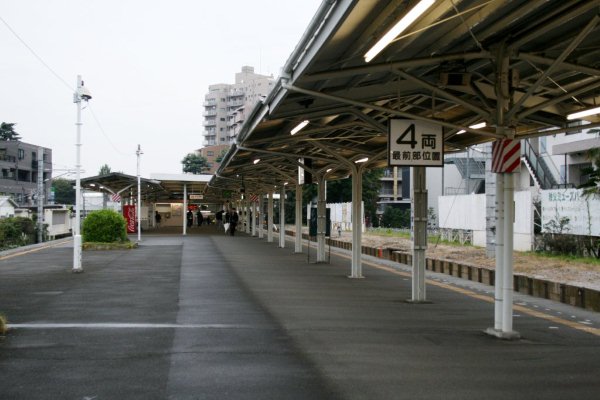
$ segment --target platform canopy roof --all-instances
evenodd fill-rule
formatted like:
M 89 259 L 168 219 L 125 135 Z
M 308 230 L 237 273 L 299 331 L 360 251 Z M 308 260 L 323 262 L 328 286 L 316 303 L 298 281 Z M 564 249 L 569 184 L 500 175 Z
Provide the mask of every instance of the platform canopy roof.
M 166 174 L 151 174 L 151 178 L 140 178 L 141 188 L 140 192 L 143 197 L 152 201 L 183 200 L 184 186 L 188 194 L 204 194 L 212 175 L 201 174 L 197 175 L 191 174 Z M 82 188 L 89 190 L 114 194 L 119 194 L 122 198 L 137 197 L 137 176 L 128 175 L 121 173 L 110 173 L 105 175 L 100 175 L 81 179 Z M 210 202 L 217 199 L 212 199 L 207 195 L 203 200 Z
M 422 2 L 415 0 L 376 1 L 368 0 L 324 0 L 286 64 L 271 93 L 248 116 L 210 186 L 212 190 L 244 187 L 247 192 L 263 193 L 284 182 L 296 182 L 299 158 L 312 159 L 312 171 L 333 180 L 352 173 L 352 162 L 369 157 L 366 168 L 387 166 L 388 120 L 398 118 L 430 121 L 443 127 L 445 152 L 462 151 L 468 146 L 501 138 L 526 138 L 572 131 L 579 120 L 567 121 L 567 114 L 600 105 L 600 31 L 598 27 L 600 7 L 599 0 L 436 0 L 375 56 L 367 62 L 365 55 L 395 25 Z M 290 132 L 303 120 L 308 124 L 293 136 Z M 595 128 L 600 122 L 597 115 L 585 119 Z M 477 129 L 469 127 L 485 121 L 486 127 Z

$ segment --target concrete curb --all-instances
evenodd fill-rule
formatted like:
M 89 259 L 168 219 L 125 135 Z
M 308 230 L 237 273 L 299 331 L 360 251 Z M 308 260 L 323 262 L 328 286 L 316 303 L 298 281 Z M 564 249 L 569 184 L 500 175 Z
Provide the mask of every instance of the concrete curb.
M 11 256 L 29 252 L 33 251 L 37 251 L 49 247 L 51 247 L 72 241 L 74 239 L 71 237 L 66 237 L 68 238 L 63 238 L 25 246 L 23 246 L 8 250 L 0 251 L 0 259 L 2 259 Z

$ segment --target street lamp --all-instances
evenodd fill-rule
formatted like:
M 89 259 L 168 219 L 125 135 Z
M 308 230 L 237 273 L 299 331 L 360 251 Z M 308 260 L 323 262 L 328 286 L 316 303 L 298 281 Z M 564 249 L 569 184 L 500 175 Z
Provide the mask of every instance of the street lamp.
M 143 152 L 141 151 L 141 147 L 138 143 L 138 147 L 136 152 L 137 158 L 137 224 L 138 238 L 138 242 L 141 242 L 141 186 L 140 163 L 140 157 Z
M 82 100 L 88 102 L 92 97 L 89 91 L 84 86 L 81 75 L 77 75 L 77 89 L 73 97 L 73 101 L 77 106 L 76 137 L 76 193 L 76 202 L 75 207 L 76 213 L 74 231 L 74 242 L 73 267 L 72 272 L 77 273 L 83 272 L 81 261 L 82 241 L 80 231 L 81 222 L 80 217 L 81 180 L 80 176 L 81 164 L 80 158 L 81 146 L 81 104 Z

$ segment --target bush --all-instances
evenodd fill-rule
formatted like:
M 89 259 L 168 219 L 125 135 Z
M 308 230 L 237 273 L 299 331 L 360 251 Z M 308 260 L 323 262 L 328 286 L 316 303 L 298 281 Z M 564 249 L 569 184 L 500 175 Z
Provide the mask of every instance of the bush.
M 90 213 L 83 222 L 82 233 L 83 242 L 100 242 L 104 243 L 121 242 L 127 241 L 126 228 L 126 222 L 123 216 L 112 210 L 101 210 Z
M 0 219 L 0 249 L 6 249 L 34 243 L 36 230 L 34 222 L 31 219 L 22 217 L 8 217 L 10 218 Z
M 8 329 L 7 322 L 6 318 L 2 315 L 0 313 L 0 335 L 4 335 L 7 333 Z

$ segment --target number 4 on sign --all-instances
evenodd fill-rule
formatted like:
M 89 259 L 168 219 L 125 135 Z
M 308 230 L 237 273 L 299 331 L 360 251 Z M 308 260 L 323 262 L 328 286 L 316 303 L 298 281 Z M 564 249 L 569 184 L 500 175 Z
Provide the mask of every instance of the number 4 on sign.
M 412 150 L 416 147 L 417 143 L 417 142 L 415 138 L 415 125 L 411 124 L 398 138 L 396 141 L 396 144 L 401 144 L 410 145 Z M 410 135 L 410 140 L 404 140 L 405 138 L 409 133 Z

